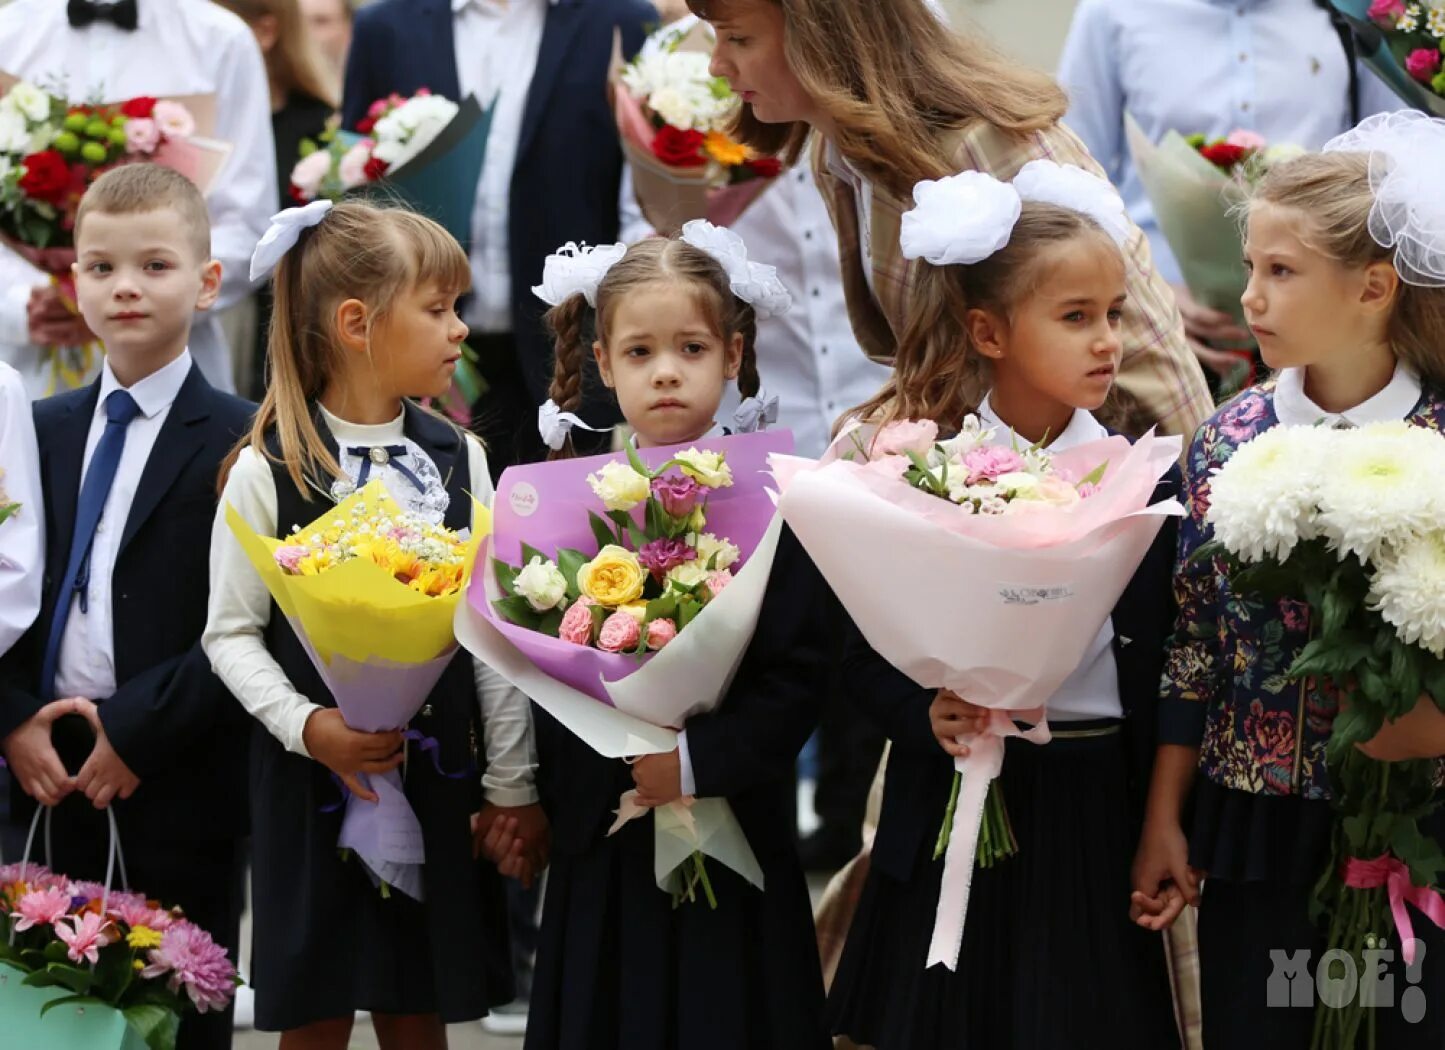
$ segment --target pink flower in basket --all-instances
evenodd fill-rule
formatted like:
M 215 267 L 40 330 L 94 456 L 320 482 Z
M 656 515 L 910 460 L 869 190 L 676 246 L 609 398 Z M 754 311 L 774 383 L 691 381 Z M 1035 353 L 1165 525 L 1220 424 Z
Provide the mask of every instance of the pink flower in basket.
M 71 918 L 69 923 L 58 921 L 54 924 L 55 933 L 67 946 L 67 955 L 74 962 L 88 961 L 94 963 L 98 962 L 98 950 L 111 942 L 107 933 L 108 918 L 93 912 Z
M 217 945 L 207 932 L 187 921 L 176 922 L 164 932 L 161 945 L 148 953 L 149 964 L 141 971 L 140 976 L 147 979 L 168 975 L 168 986 L 173 993 L 184 985 L 186 992 L 199 1013 L 225 1009 L 235 991 L 235 970 L 222 947 Z
M 16 932 L 23 932 L 31 928 L 55 923 L 67 914 L 71 906 L 71 895 L 67 887 L 61 886 L 55 886 L 45 889 L 33 890 L 21 896 L 17 904 L 16 911 L 20 917 L 15 924 Z

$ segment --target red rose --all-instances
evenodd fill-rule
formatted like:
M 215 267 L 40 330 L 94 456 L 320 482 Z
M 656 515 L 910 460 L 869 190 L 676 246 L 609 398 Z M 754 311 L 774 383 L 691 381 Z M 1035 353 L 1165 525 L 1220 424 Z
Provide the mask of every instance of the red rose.
M 1224 142 L 1218 142 L 1201 147 L 1200 152 L 1203 157 L 1211 163 L 1227 172 L 1243 161 L 1249 151 L 1243 147 Z
M 363 135 L 369 135 L 374 128 L 376 123 L 376 119 L 371 117 L 367 117 L 357 122 L 356 131 Z
M 130 118 L 152 118 L 157 99 L 149 96 L 141 96 L 127 100 L 121 104 L 120 110 L 123 115 Z
M 781 173 L 782 167 L 781 161 L 774 157 L 758 157 L 747 162 L 750 170 L 757 176 L 761 178 L 772 178 L 777 176 Z
M 363 169 L 363 174 L 368 181 L 374 182 L 380 180 L 388 170 L 390 164 L 372 154 L 366 162 Z
M 299 205 L 304 205 L 310 202 L 295 183 L 290 183 L 287 191 L 290 198 Z
M 664 125 L 657 133 L 652 142 L 651 147 L 654 154 L 666 164 L 679 167 L 696 167 L 705 165 L 707 160 L 702 151 L 704 136 L 701 132 L 694 130 L 682 131 L 670 125 Z
M 72 175 L 70 167 L 60 153 L 54 150 L 47 150 L 24 157 L 22 163 L 25 170 L 18 183 L 19 187 L 29 198 L 59 206 L 64 202 L 71 189 Z

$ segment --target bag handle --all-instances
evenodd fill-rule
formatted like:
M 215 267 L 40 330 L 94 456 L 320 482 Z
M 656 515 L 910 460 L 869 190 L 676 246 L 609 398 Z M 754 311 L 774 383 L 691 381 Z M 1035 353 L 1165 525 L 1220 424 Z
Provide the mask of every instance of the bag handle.
M 109 828 L 106 876 L 101 903 L 101 915 L 108 914 L 108 901 L 116 868 L 119 867 L 122 890 L 128 892 L 130 888 L 118 831 L 118 826 L 113 808 L 106 807 Z M 36 834 L 44 815 L 44 837 L 45 863 L 47 867 L 53 863 L 52 840 L 52 819 L 53 807 L 37 806 L 29 828 L 20 865 L 20 880 L 24 881 L 30 860 Z M 12 924 L 8 943 L 13 946 L 15 939 L 15 930 Z

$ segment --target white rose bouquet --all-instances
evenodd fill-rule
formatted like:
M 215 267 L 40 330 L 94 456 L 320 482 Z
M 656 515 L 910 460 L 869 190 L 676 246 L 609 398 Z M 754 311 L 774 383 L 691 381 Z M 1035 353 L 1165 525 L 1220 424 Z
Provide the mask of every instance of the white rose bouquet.
M 1410 903 L 1438 923 L 1445 922 L 1445 904 L 1436 888 L 1445 864 L 1441 846 L 1421 832 L 1417 819 L 1433 807 L 1439 767 L 1435 761 L 1378 762 L 1356 748 L 1426 697 L 1445 707 L 1445 477 L 1445 435 L 1394 421 L 1351 430 L 1277 426 L 1241 446 L 1211 479 L 1207 519 L 1214 536 L 1195 556 L 1218 563 L 1237 592 L 1305 599 L 1311 610 L 1312 638 L 1289 671 L 1292 678 L 1328 680 L 1343 700 L 1325 751 L 1337 820 L 1330 863 L 1316 887 L 1316 903 L 1330 916 L 1329 949 L 1350 953 L 1361 972 L 1370 972 L 1363 953 L 1384 943 L 1378 932 L 1396 928 L 1407 964 L 1414 961 L 1416 949 L 1405 904 Z M 1361 1026 L 1373 1027 L 1375 1012 L 1357 996 L 1342 1008 L 1317 1008 L 1315 1047 L 1353 1048 Z

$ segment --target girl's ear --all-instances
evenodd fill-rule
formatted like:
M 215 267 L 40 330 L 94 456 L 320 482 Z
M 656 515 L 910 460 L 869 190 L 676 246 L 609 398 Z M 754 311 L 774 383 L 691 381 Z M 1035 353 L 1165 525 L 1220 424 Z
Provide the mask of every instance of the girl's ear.
M 1393 264 L 1387 260 L 1379 260 L 1368 265 L 1365 269 L 1363 282 L 1360 294 L 1360 303 L 1369 312 L 1376 313 L 1393 307 L 1400 284 L 1399 276 Z
M 365 352 L 368 347 L 368 324 L 369 312 L 365 304 L 354 298 L 345 300 L 337 306 L 335 316 L 335 326 L 338 338 L 345 350 L 353 352 Z
M 993 360 L 1001 359 L 1004 355 L 1006 347 L 1006 330 L 1001 320 L 988 310 L 980 308 L 970 308 L 965 315 L 965 323 L 971 342 L 978 352 Z
M 740 372 L 741 364 L 744 348 L 744 338 L 741 332 L 734 333 L 725 350 L 725 379 L 730 380 L 735 380 Z
M 592 345 L 592 353 L 605 386 L 610 389 L 614 387 L 610 364 L 610 359 L 606 347 L 599 341 L 595 341 Z

